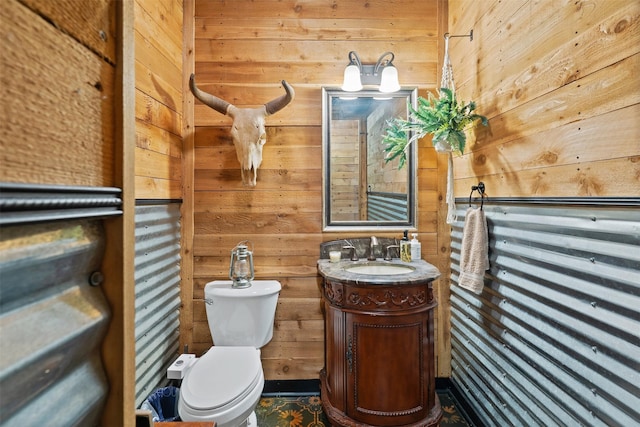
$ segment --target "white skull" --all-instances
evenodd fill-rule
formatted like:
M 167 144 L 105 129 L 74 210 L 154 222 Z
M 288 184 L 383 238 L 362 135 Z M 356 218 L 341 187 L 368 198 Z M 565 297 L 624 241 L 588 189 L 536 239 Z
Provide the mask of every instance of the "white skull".
M 281 82 L 287 93 L 275 99 L 258 108 L 239 108 L 215 96 L 202 91 L 197 88 L 193 73 L 190 78 L 190 88 L 195 97 L 208 106 L 221 113 L 230 116 L 233 120 L 231 133 L 239 163 L 240 161 L 243 184 L 247 186 L 256 186 L 257 171 L 262 161 L 262 151 L 266 140 L 265 117 L 281 110 L 293 100 L 295 93 L 293 89 L 285 80 Z

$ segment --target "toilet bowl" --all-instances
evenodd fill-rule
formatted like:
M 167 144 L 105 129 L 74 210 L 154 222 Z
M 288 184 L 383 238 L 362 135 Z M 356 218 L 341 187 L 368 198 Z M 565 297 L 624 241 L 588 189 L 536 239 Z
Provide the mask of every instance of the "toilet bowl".
M 232 281 L 215 281 L 207 283 L 205 290 L 206 313 L 213 340 L 215 344 L 186 370 L 180 389 L 180 395 L 178 401 L 178 413 L 183 421 L 215 421 L 217 427 L 257 427 L 254 410 L 258 403 L 264 386 L 264 378 L 259 349 L 271 341 L 278 296 L 281 289 L 280 283 L 273 280 L 253 281 L 251 288 L 232 288 Z
M 178 411 L 183 421 L 215 421 L 218 427 L 235 427 L 247 425 L 247 420 L 254 410 L 259 401 L 264 385 L 264 378 L 260 358 L 260 351 L 254 347 L 218 347 L 214 346 L 191 366 L 185 375 L 180 390 L 180 397 L 178 403 Z

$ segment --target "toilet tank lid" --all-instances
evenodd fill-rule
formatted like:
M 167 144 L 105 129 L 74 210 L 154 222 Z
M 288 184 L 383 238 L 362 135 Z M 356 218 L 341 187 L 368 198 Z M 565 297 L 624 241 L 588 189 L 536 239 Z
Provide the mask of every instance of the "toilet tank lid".
M 213 346 L 189 369 L 181 385 L 181 397 L 188 406 L 200 410 L 213 410 L 226 405 L 248 393 L 260 378 L 262 369 L 259 350 L 253 347 L 221 347 Z
M 212 295 L 241 297 L 256 297 L 277 294 L 281 289 L 281 283 L 275 280 L 252 280 L 252 286 L 245 288 L 232 288 L 232 281 L 226 281 L 218 280 L 216 281 L 208 282 L 205 286 L 205 299 Z

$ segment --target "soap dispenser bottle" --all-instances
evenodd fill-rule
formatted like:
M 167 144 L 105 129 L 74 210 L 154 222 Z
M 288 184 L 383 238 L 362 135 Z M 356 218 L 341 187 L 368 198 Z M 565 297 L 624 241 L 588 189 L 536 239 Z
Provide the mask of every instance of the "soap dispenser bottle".
M 417 233 L 412 233 L 412 240 L 410 241 L 411 247 L 411 259 L 414 260 L 420 260 L 421 258 L 421 244 L 419 240 L 417 238 Z
M 401 241 L 400 242 L 400 257 L 401 261 L 406 262 L 411 262 L 411 244 L 408 238 L 408 230 L 404 230 L 404 235 Z

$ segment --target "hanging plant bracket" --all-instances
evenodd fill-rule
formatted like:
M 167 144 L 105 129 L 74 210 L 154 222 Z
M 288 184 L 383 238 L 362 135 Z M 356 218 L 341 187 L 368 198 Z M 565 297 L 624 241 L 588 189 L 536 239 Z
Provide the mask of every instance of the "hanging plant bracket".
M 470 38 L 470 41 L 473 41 L 473 29 L 471 29 L 469 34 L 459 35 L 450 35 L 449 33 L 445 33 L 444 36 L 445 40 L 449 39 L 449 38 L 468 37 Z

